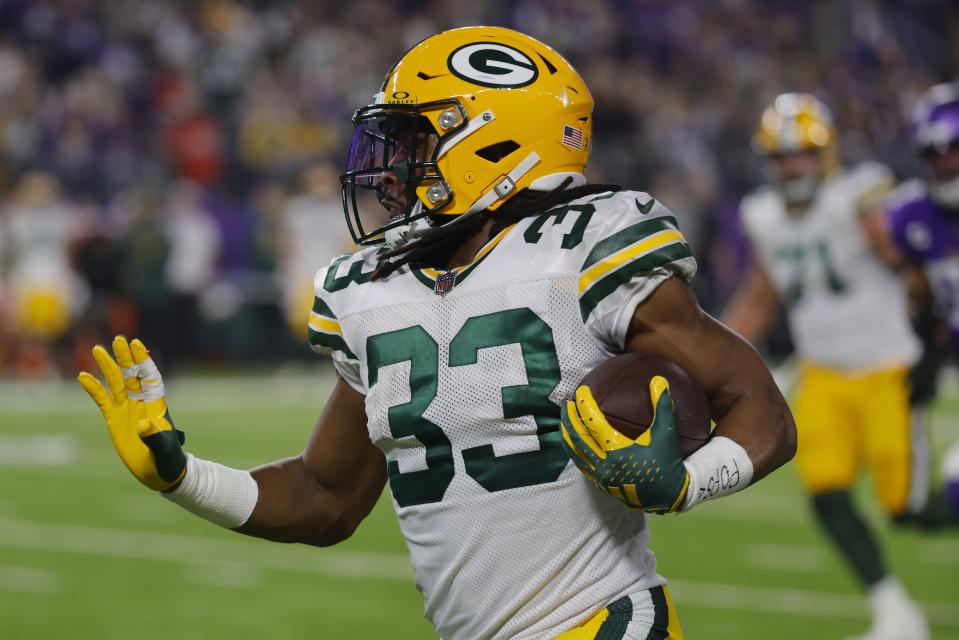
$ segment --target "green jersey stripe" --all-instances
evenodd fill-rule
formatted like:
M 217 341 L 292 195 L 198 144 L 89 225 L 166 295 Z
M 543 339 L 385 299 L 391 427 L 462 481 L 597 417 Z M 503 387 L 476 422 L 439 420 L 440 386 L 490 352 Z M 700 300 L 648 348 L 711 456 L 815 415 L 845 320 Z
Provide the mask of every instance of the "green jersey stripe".
M 310 345 L 314 347 L 319 347 L 341 352 L 351 359 L 357 359 L 356 355 L 351 351 L 343 338 L 339 335 L 326 333 L 314 330 L 313 328 L 309 328 L 308 333 Z
M 678 224 L 674 216 L 664 216 L 641 222 L 621 230 L 597 243 L 591 251 L 583 265 L 581 270 L 585 271 L 594 264 L 654 233 L 670 229 L 678 229 Z
M 312 311 L 322 316 L 332 319 L 336 319 L 335 315 L 325 301 L 319 297 L 315 297 Z
M 580 307 L 583 320 L 585 321 L 598 304 L 620 286 L 629 281 L 633 276 L 681 259 L 692 257 L 692 253 L 688 245 L 683 242 L 675 242 L 625 264 L 595 282 L 580 298 Z

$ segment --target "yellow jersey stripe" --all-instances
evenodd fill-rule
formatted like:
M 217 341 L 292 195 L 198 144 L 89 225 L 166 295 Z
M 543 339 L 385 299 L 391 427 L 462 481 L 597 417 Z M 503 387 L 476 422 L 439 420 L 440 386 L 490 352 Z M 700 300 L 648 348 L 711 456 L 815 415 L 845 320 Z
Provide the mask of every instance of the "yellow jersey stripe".
M 326 318 L 314 312 L 310 316 L 309 326 L 317 331 L 321 331 L 327 333 L 336 333 L 342 335 L 342 329 L 339 322 Z
M 648 237 L 637 243 L 615 253 L 590 267 L 586 272 L 582 273 L 579 279 L 579 291 L 580 295 L 594 283 L 613 270 L 645 254 L 676 242 L 686 242 L 683 234 L 677 230 L 666 230 Z

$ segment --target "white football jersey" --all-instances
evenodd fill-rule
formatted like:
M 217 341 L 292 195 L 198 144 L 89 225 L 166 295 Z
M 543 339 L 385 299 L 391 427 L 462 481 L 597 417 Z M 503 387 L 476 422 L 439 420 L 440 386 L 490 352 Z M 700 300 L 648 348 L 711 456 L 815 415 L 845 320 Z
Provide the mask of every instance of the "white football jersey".
M 664 584 L 649 549 L 645 518 L 594 487 L 568 459 L 560 443 L 560 402 L 569 397 L 588 370 L 622 350 L 632 312 L 658 285 L 673 274 L 691 279 L 696 264 L 672 214 L 645 193 L 621 192 L 586 196 L 505 229 L 480 250 L 472 263 L 449 272 L 404 268 L 382 281 L 370 281 L 378 250 L 374 247 L 338 259 L 317 273 L 315 306 L 310 321 L 310 342 L 316 351 L 331 354 L 340 376 L 366 397 L 369 437 L 385 453 L 394 505 L 425 604 L 425 614 L 445 640 L 548 638 L 581 622 L 621 595 Z
M 887 168 L 876 163 L 864 163 L 826 179 L 806 211 L 798 215 L 790 215 L 780 194 L 774 188 L 766 187 L 745 198 L 741 206 L 742 223 L 759 259 L 766 270 L 786 309 L 797 352 L 803 359 L 833 368 L 857 370 L 912 364 L 918 356 L 919 347 L 908 318 L 906 291 L 901 279 L 877 257 L 868 244 L 859 219 L 860 203 L 891 184 L 892 177 Z

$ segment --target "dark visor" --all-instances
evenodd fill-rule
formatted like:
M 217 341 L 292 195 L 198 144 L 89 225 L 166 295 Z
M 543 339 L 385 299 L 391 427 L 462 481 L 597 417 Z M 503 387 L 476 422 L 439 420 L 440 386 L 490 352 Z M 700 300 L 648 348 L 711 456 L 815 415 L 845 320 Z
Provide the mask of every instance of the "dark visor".
M 439 202 L 415 215 L 413 213 L 417 200 L 415 189 L 421 182 L 443 180 L 436 167 L 435 155 L 439 139 L 430 121 L 420 113 L 425 105 L 413 105 L 396 110 L 373 106 L 359 110 L 353 118 L 354 130 L 347 159 L 345 172 L 341 177 L 344 211 L 353 239 L 360 244 L 370 244 L 380 241 L 383 231 L 405 224 L 447 203 Z M 387 211 L 398 192 L 404 194 L 406 202 L 402 210 Z M 455 101 L 444 102 L 460 107 Z M 435 109 L 438 103 L 427 105 Z

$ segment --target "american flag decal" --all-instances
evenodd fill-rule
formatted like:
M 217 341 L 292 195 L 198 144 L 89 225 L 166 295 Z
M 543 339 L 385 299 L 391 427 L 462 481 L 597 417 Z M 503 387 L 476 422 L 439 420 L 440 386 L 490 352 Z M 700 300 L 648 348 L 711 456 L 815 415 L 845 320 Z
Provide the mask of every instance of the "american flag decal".
M 457 273 L 454 271 L 448 271 L 437 278 L 434 285 L 434 293 L 438 295 L 445 296 L 448 292 L 452 290 L 455 284 Z
M 563 129 L 563 133 L 561 141 L 564 145 L 571 147 L 578 150 L 582 150 L 584 141 L 582 131 L 579 130 L 571 126 L 565 125 Z

